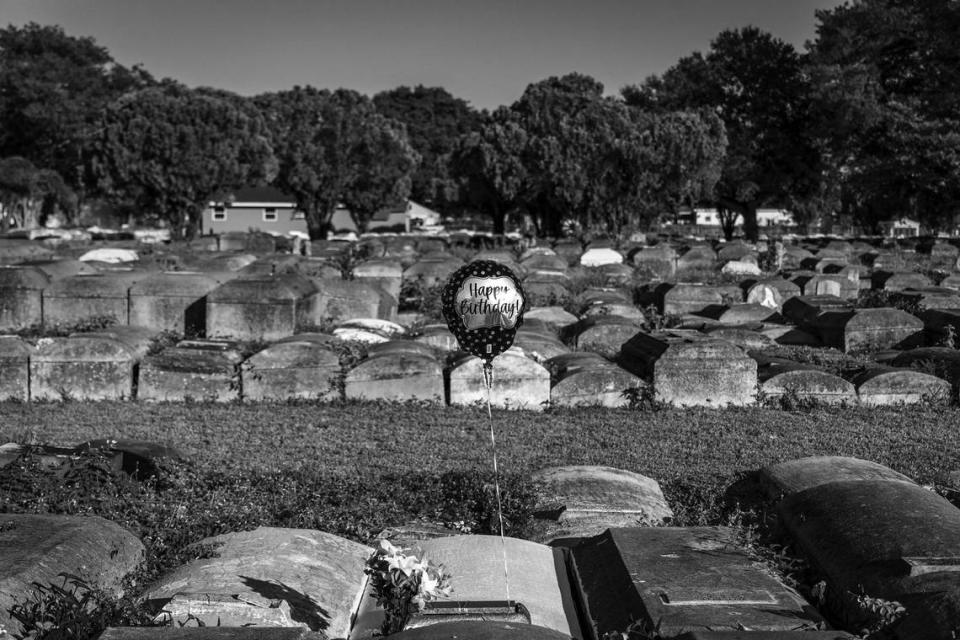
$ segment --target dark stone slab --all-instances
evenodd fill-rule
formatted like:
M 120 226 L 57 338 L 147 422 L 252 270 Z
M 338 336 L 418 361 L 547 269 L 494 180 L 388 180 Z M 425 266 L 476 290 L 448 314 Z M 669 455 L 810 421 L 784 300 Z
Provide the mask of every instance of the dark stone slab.
M 854 636 L 841 631 L 766 631 L 745 630 L 741 631 L 693 631 L 676 636 L 674 640 L 855 640 Z
M 109 627 L 99 636 L 97 640 L 324 640 L 328 637 L 320 632 L 314 632 L 302 627 L 250 627 L 186 626 L 182 627 L 170 626 L 160 627 Z
M 516 622 L 472 621 L 450 622 L 405 630 L 389 637 L 399 640 L 570 640 L 570 635 L 546 627 Z
M 573 579 L 579 584 L 585 615 L 595 638 L 612 631 L 625 631 L 632 621 L 643 621 L 665 638 L 693 630 L 736 630 L 746 628 L 762 631 L 783 631 L 816 626 L 822 619 L 801 597 L 758 567 L 746 552 L 738 546 L 732 530 L 718 527 L 613 529 L 572 548 Z
M 768 466 L 763 468 L 760 473 L 761 480 L 771 497 L 778 499 L 786 495 L 790 495 L 826 484 L 841 481 L 893 481 L 915 484 L 910 478 L 878 463 L 857 458 L 841 456 L 812 456 Z

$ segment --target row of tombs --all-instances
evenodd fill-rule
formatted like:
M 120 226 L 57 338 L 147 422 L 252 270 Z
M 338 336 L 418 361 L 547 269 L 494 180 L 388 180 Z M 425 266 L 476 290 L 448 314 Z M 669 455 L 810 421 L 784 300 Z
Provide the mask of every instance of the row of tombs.
M 34 345 L 16 336 L 0 337 L 0 400 L 29 401 L 93 400 L 196 401 L 374 400 L 439 402 L 458 406 L 488 401 L 495 407 L 536 410 L 549 406 L 627 406 L 632 402 L 653 399 L 678 406 L 740 406 L 787 397 L 836 404 L 879 405 L 909 403 L 949 402 L 955 391 L 948 380 L 910 368 L 907 357 L 918 358 L 931 351 L 956 359 L 956 350 L 935 347 L 902 352 L 903 366 L 876 365 L 849 381 L 817 368 L 767 356 L 761 351 L 746 351 L 728 341 L 685 329 L 646 334 L 631 325 L 600 325 L 623 333 L 614 339 L 623 341 L 613 361 L 593 351 L 573 351 L 553 335 L 526 328 L 519 333 L 515 345 L 494 360 L 492 387 L 486 388 L 480 359 L 456 350 L 456 340 L 445 326 L 428 327 L 414 337 L 399 337 L 400 325 L 375 319 L 347 321 L 331 333 L 298 333 L 245 356 L 236 342 L 211 340 L 186 340 L 157 349 L 158 331 L 139 327 L 117 327 L 65 337 L 42 338 Z
M 946 499 L 885 466 L 854 458 L 825 456 L 789 461 L 766 467 L 758 474 L 787 540 L 809 564 L 808 600 L 758 559 L 733 527 L 669 527 L 672 514 L 656 481 L 636 473 L 608 467 L 552 467 L 532 474 L 543 488 L 536 516 L 541 528 L 536 540 L 455 534 L 454 530 L 397 527 L 380 534 L 442 565 L 451 576 L 452 595 L 413 615 L 397 638 L 525 638 L 599 640 L 634 629 L 636 637 L 694 640 L 822 640 L 854 637 L 831 626 L 859 633 L 882 630 L 885 638 L 904 640 L 948 640 L 960 625 L 960 511 Z M 102 638 L 120 640 L 180 637 L 188 627 L 194 639 L 204 634 L 197 626 L 231 631 L 230 638 L 269 637 L 269 630 L 291 630 L 276 639 L 337 638 L 364 640 L 376 636 L 384 617 L 362 568 L 372 548 L 322 531 L 263 527 L 204 540 L 218 552 L 172 570 L 145 590 L 146 601 L 158 622 L 174 623 L 172 628 L 109 629 Z M 100 517 L 0 514 L 0 627 L 16 628 L 5 612 L 17 596 L 63 572 L 90 577 L 98 585 L 110 590 L 143 559 L 144 545 L 128 531 Z

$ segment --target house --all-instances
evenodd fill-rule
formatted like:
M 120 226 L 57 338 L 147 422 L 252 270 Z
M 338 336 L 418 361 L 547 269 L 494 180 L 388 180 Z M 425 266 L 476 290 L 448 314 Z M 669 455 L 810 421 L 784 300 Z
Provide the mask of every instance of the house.
M 255 230 L 275 235 L 288 235 L 292 233 L 307 234 L 308 228 L 306 218 L 303 212 L 296 208 L 295 199 L 272 186 L 243 188 L 236 191 L 222 201 L 210 202 L 201 214 L 201 233 L 206 235 Z M 335 211 L 331 223 L 335 231 L 357 231 L 349 210 L 341 206 Z
M 716 208 L 697 208 L 691 211 L 687 209 L 678 216 L 682 223 L 707 227 L 721 227 L 721 218 Z M 795 224 L 791 213 L 783 209 L 761 208 L 757 210 L 757 223 L 759 227 L 784 226 L 791 226 Z M 737 215 L 736 225 L 742 225 L 742 217 Z
M 879 223 L 881 229 L 884 236 L 891 237 L 916 237 L 920 235 L 920 223 L 908 218 L 903 217 L 896 220 L 884 221 Z
M 421 228 L 435 226 L 440 223 L 440 214 L 415 202 L 409 200 L 403 203 L 381 209 L 373 215 L 367 226 L 367 230 L 373 232 L 409 232 Z

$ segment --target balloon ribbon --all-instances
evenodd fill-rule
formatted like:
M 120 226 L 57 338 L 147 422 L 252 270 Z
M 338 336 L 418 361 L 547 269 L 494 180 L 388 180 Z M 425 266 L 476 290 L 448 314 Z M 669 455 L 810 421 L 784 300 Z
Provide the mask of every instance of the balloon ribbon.
M 483 361 L 483 372 L 487 395 L 487 409 L 491 443 L 492 448 L 495 486 L 495 492 L 499 522 L 499 529 L 501 542 L 506 594 L 506 602 L 510 602 L 509 580 L 502 508 L 495 435 L 491 407 L 491 392 L 493 380 L 493 369 L 491 361 Z

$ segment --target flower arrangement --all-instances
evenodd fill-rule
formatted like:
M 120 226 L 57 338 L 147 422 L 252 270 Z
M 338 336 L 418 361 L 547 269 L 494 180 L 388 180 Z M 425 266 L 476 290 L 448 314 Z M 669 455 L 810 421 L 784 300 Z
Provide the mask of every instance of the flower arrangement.
M 382 539 L 379 546 L 367 560 L 364 573 L 370 576 L 370 583 L 379 606 L 383 607 L 386 617 L 381 628 L 382 635 L 388 635 L 402 630 L 411 614 L 424 609 L 426 602 L 448 596 L 451 591 L 449 576 L 441 565 L 431 563 L 420 553 L 421 557 L 412 554 L 410 549 L 402 549 Z

